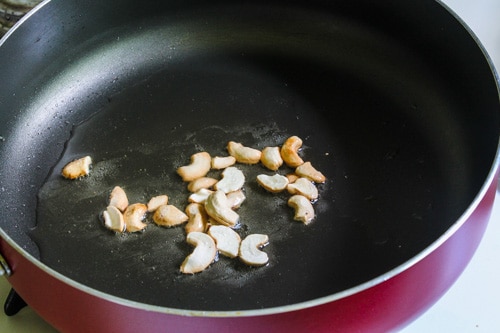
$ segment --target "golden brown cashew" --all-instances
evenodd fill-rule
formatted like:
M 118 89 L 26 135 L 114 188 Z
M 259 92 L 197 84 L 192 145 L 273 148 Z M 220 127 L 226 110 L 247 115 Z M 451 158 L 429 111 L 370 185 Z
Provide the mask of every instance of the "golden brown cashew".
M 211 166 L 211 159 L 210 155 L 206 152 L 202 152 L 191 155 L 191 164 L 186 166 L 178 167 L 177 172 L 181 177 L 185 181 L 189 182 L 201 177 L 205 176 L 210 170 Z
M 200 232 L 192 232 L 187 235 L 186 241 L 191 245 L 195 246 L 193 252 L 189 255 L 186 258 L 181 265 L 180 271 L 185 274 L 194 274 L 202 271 L 208 267 L 214 260 L 216 255 L 216 246 L 214 240 L 208 235 L 204 233 Z
M 268 260 L 268 254 L 260 250 L 260 248 L 266 245 L 269 241 L 268 236 L 263 234 L 251 234 L 246 237 L 241 243 L 239 251 L 239 256 L 241 261 L 248 265 L 255 266 L 261 266 L 267 264 Z
M 287 139 L 283 145 L 280 152 L 284 162 L 291 167 L 296 167 L 304 163 L 302 159 L 298 154 L 298 152 L 301 147 L 303 142 L 300 138 L 296 136 L 292 136 Z
M 262 164 L 267 168 L 273 171 L 275 171 L 279 169 L 282 165 L 283 164 L 283 160 L 281 156 L 280 149 L 279 147 L 265 147 L 262 151 L 261 160 Z
M 288 201 L 289 206 L 295 209 L 295 213 L 294 220 L 301 221 L 305 224 L 309 224 L 313 220 L 315 216 L 314 209 L 310 201 L 305 197 L 301 195 L 293 195 Z
M 203 205 L 198 203 L 191 203 L 186 207 L 185 211 L 189 219 L 185 227 L 186 234 L 196 231 L 201 232 L 205 232 L 208 226 L 208 215 L 207 215 Z
M 235 158 L 237 162 L 245 164 L 256 164 L 260 162 L 261 156 L 261 151 L 253 148 L 243 146 L 241 143 L 233 142 L 235 141 L 230 141 L 227 146 L 227 151 L 228 149 L 229 154 Z
M 200 177 L 190 182 L 187 187 L 190 192 L 194 193 L 198 191 L 203 188 L 206 189 L 210 188 L 218 182 L 218 180 L 214 178 L 208 177 Z
M 320 172 L 314 168 L 310 162 L 306 162 L 296 168 L 295 172 L 298 176 L 303 177 L 305 177 L 317 183 L 323 183 L 326 181 L 326 177 Z
M 299 194 L 304 196 L 309 200 L 316 200 L 318 197 L 318 190 L 316 186 L 312 183 L 312 181 L 307 178 L 303 177 L 302 177 L 298 179 L 292 184 L 288 184 L 287 189 L 289 193 L 293 195 L 295 194 Z
M 168 204 L 168 201 L 169 199 L 167 195 L 160 195 L 158 196 L 153 197 L 148 201 L 147 206 L 148 213 L 149 212 L 153 212 L 157 210 L 160 206 Z
M 212 158 L 211 164 L 211 168 L 217 170 L 224 169 L 233 165 L 236 163 L 236 159 L 234 156 L 230 156 L 222 157 L 217 156 Z
M 183 212 L 176 207 L 172 205 L 162 205 L 157 209 L 153 215 L 153 220 L 156 224 L 161 226 L 172 227 L 183 223 L 188 220 L 188 216 Z
M 68 179 L 77 179 L 86 176 L 90 173 L 90 167 L 92 163 L 92 160 L 90 156 L 86 156 L 81 158 L 74 160 L 65 165 L 62 170 L 62 176 Z
M 128 206 L 123 214 L 127 232 L 135 232 L 143 230 L 147 225 L 142 222 L 145 217 L 147 210 L 147 206 L 141 203 L 137 203 Z

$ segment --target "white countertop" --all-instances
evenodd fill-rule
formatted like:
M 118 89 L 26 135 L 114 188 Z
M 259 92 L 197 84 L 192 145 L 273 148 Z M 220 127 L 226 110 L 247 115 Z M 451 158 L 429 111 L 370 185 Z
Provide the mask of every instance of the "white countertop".
M 400 333 L 443 332 L 465 333 L 474 332 L 495 332 L 500 330 L 500 193 L 498 190 L 492 217 L 485 235 L 472 261 L 458 280 L 443 297 L 434 306 Z M 497 68 L 500 69 L 500 0 L 443 0 L 451 8 L 468 24 L 479 38 L 489 53 Z M 0 309 L 0 332 L 14 332 L 18 333 L 29 332 L 46 333 L 56 331 L 46 323 L 28 306 L 12 317 L 7 317 Z M 0 276 L 0 304 L 4 304 L 10 287 L 6 279 Z

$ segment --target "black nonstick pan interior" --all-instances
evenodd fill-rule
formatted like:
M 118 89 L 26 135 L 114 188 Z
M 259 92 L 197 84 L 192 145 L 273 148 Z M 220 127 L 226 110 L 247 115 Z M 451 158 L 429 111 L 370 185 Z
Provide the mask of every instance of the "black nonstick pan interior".
M 388 2 L 381 6 L 358 0 L 350 4 L 258 2 L 169 2 L 164 3 L 52 1 L 36 12 L 3 43 L 0 63 L 21 48 L 28 63 L 6 70 L 18 73 L 1 95 L 2 136 L 0 169 L 2 182 L 2 228 L 49 267 L 78 282 L 113 295 L 148 304 L 196 310 L 239 310 L 265 308 L 297 303 L 340 292 L 376 277 L 411 259 L 442 235 L 464 212 L 480 188 L 492 164 L 498 139 L 497 94 L 491 85 L 478 86 L 477 76 L 493 77 L 487 62 L 463 29 L 445 9 L 430 1 L 410 5 Z M 184 209 L 188 191 L 174 169 L 189 162 L 190 155 L 203 150 L 213 155 L 226 155 L 225 145 L 230 139 L 257 148 L 279 145 L 291 134 L 304 139 L 303 155 L 329 178 L 320 187 L 321 198 L 315 205 L 318 219 L 306 226 L 293 220 L 293 212 L 286 204 L 287 194 L 267 194 L 254 180 L 257 173 L 271 173 L 262 167 L 239 165 L 249 179 L 244 187 L 248 198 L 239 211 L 242 217 L 241 237 L 251 233 L 268 233 L 270 264 L 255 269 L 221 256 L 208 270 L 194 276 L 179 274 L 179 265 L 191 250 L 182 227 L 168 229 L 151 225 L 141 234 L 115 235 L 104 228 L 99 214 L 105 209 L 110 190 L 117 184 L 125 189 L 131 202 L 147 202 L 151 196 L 167 193 L 175 205 Z M 77 181 L 67 181 L 60 176 L 61 167 L 71 159 L 89 154 L 94 160 L 91 176 Z M 466 58 L 458 49 L 471 49 Z

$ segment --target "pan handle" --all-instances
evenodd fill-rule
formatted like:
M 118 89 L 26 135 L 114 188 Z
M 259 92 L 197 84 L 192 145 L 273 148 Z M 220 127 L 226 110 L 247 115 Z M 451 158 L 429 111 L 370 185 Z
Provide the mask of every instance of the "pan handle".
M 0 276 L 7 275 L 5 276 L 9 276 L 13 273 L 12 272 L 8 264 L 2 255 L 0 253 Z

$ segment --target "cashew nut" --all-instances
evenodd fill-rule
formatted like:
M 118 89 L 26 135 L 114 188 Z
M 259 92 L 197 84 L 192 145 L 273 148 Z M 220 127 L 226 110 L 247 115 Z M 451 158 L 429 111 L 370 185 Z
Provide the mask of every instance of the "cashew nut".
M 310 162 L 306 162 L 296 168 L 295 172 L 298 176 L 303 177 L 305 177 L 317 183 L 323 183 L 326 181 L 326 177 L 319 171 L 314 168 Z
M 239 191 L 234 191 L 226 194 L 227 199 L 230 207 L 233 209 L 238 209 L 245 200 L 247 198 L 242 190 L 237 190 Z
M 298 176 L 294 173 L 288 173 L 290 174 L 286 174 L 285 177 L 287 177 L 287 178 L 289 182 L 289 184 L 291 184 L 295 182 L 295 181 L 300 177 Z
M 301 195 L 293 195 L 288 201 L 289 206 L 295 209 L 294 220 L 301 221 L 305 224 L 309 224 L 313 220 L 315 216 L 314 209 L 310 201 L 305 197 Z
M 211 237 L 215 240 L 216 246 L 220 253 L 230 258 L 234 258 L 238 256 L 239 249 L 241 240 L 240 236 L 234 230 L 229 227 L 221 225 L 214 225 L 209 228 L 208 233 Z
M 158 196 L 153 197 L 148 201 L 147 206 L 147 211 L 149 212 L 153 212 L 159 208 L 160 206 L 168 204 L 168 201 L 169 199 L 167 195 L 160 195 Z
M 242 171 L 235 167 L 227 167 L 222 173 L 222 179 L 215 184 L 214 187 L 216 190 L 220 190 L 226 193 L 236 191 L 242 188 L 245 182 L 245 177 Z
M 292 136 L 287 139 L 283 145 L 281 149 L 281 155 L 284 161 L 288 166 L 292 167 L 296 167 L 304 163 L 302 159 L 298 154 L 298 152 L 301 147 L 303 142 L 300 138 L 296 136 Z
M 280 148 L 278 147 L 265 147 L 262 151 L 261 160 L 262 164 L 267 168 L 273 171 L 275 171 L 279 169 L 282 165 L 283 164 L 283 160 L 280 153 Z
M 202 271 L 208 267 L 214 260 L 216 255 L 216 246 L 214 240 L 208 235 L 204 233 L 200 232 L 192 232 L 187 235 L 186 241 L 191 245 L 195 246 L 195 247 L 192 253 L 186 257 L 180 267 L 180 271 L 185 274 L 194 274 Z
M 295 194 L 299 194 L 304 196 L 309 200 L 316 200 L 318 197 L 318 189 L 308 178 L 302 177 L 298 179 L 292 184 L 288 184 L 287 189 L 289 193 L 293 195 Z
M 217 170 L 224 169 L 233 165 L 236 163 L 236 158 L 233 156 L 219 157 L 217 156 L 212 158 L 211 164 L 211 168 Z
M 260 248 L 268 244 L 269 240 L 267 235 L 261 234 L 251 234 L 246 237 L 241 243 L 239 251 L 239 256 L 241 261 L 248 265 L 255 266 L 261 266 L 267 264 L 268 260 L 268 254 L 260 250 Z
M 123 214 L 124 222 L 125 220 L 126 230 L 129 232 L 135 232 L 143 230 L 147 225 L 142 222 L 145 217 L 147 210 L 147 206 L 141 203 L 136 203 L 128 206 Z
M 183 223 L 188 220 L 188 216 L 183 212 L 176 207 L 172 205 L 162 205 L 157 209 L 153 215 L 153 220 L 156 224 L 161 226 L 172 227 Z
M 237 162 L 247 164 L 256 164 L 260 161 L 261 157 L 261 151 L 253 148 L 243 146 L 242 144 L 233 141 L 229 141 L 227 148 L 229 154 L 235 158 Z
M 62 170 L 62 176 L 68 179 L 77 179 L 86 176 L 90 173 L 90 167 L 92 163 L 92 160 L 90 156 L 86 156 L 81 158 L 74 160 L 65 165 Z
M 109 199 L 109 206 L 113 206 L 118 208 L 122 212 L 126 209 L 129 204 L 129 202 L 126 194 L 124 190 L 119 186 L 115 186 L 111 192 Z
M 236 225 L 239 221 L 239 215 L 234 211 L 231 208 L 224 192 L 218 189 L 217 191 L 209 195 L 205 203 L 205 209 L 208 215 L 214 220 L 218 223 L 224 225 L 232 227 Z
M 194 193 L 203 188 L 207 189 L 212 187 L 214 184 L 218 182 L 218 180 L 214 178 L 208 177 L 200 177 L 190 182 L 187 187 L 189 191 Z
M 124 219 L 122 214 L 118 208 L 114 206 L 108 206 L 106 210 L 103 212 L 103 216 L 104 222 L 105 227 L 116 232 L 120 233 L 124 232 L 126 227 L 125 224 Z
M 176 172 L 182 177 L 183 181 L 192 181 L 198 178 L 205 176 L 209 171 L 211 167 L 211 159 L 210 155 L 206 152 L 199 152 L 191 156 L 191 164 L 186 166 L 179 167 Z
M 185 227 L 186 234 L 196 231 L 200 232 L 204 232 L 207 228 L 208 224 L 208 215 L 207 215 L 203 205 L 198 203 L 191 203 L 186 207 L 185 211 L 189 219 Z
M 188 201 L 192 203 L 205 203 L 205 202 L 210 194 L 214 193 L 214 191 L 202 188 L 195 193 L 193 193 L 188 197 Z
M 261 174 L 256 177 L 257 181 L 262 187 L 268 191 L 273 193 L 277 193 L 283 191 L 287 186 L 289 182 L 287 178 L 284 176 L 277 174 L 272 175 L 274 176 L 270 176 L 265 174 Z

